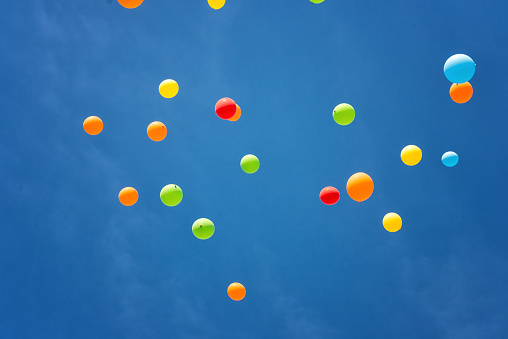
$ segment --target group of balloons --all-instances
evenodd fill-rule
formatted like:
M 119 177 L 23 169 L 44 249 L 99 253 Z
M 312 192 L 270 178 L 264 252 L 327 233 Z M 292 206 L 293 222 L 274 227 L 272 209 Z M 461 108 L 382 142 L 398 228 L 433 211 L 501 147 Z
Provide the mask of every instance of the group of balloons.
M 462 104 L 467 102 L 472 98 L 473 92 L 473 88 L 469 81 L 474 75 L 476 66 L 473 60 L 468 56 L 464 54 L 456 54 L 447 59 L 444 66 L 444 73 L 447 79 L 452 82 L 449 93 L 452 100 L 457 103 Z
M 124 7 L 130 9 L 136 8 L 140 6 L 143 2 L 145 0 L 118 0 L 119 4 Z M 213 9 L 217 10 L 221 8 L 225 5 L 226 1 L 227 0 L 206 0 L 208 1 L 208 5 Z M 318 4 L 323 2 L 326 0 L 310 0 L 311 3 Z

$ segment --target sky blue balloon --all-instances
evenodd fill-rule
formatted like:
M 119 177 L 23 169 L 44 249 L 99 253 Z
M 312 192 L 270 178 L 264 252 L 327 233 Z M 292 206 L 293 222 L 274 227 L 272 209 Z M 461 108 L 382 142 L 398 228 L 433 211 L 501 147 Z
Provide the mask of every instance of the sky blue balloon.
M 458 155 L 455 152 L 449 151 L 445 153 L 444 153 L 442 157 L 442 162 L 445 166 L 449 167 L 453 167 L 454 166 L 458 163 L 459 159 Z
M 457 54 L 452 56 L 445 62 L 444 69 L 444 73 L 447 79 L 453 83 L 459 84 L 467 82 L 472 78 L 475 72 L 475 64 L 473 60 L 469 56 L 462 54 Z

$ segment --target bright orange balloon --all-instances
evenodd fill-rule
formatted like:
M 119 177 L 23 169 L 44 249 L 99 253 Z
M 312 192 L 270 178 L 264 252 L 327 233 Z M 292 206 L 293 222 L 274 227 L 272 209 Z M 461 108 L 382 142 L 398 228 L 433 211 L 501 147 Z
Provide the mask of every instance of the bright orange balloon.
M 347 192 L 350 197 L 357 202 L 361 202 L 367 200 L 372 194 L 374 189 L 374 185 L 373 181 L 370 176 L 362 172 L 360 172 L 351 176 L 347 182 Z
M 242 300 L 245 296 L 246 295 L 246 291 L 245 287 L 241 284 L 236 282 L 231 284 L 228 287 L 227 292 L 229 296 L 232 300 L 238 301 Z
M 472 85 L 468 82 L 464 82 L 466 83 L 458 84 L 452 84 L 450 88 L 450 96 L 453 101 L 460 104 L 468 102 L 472 97 L 473 93 L 473 89 Z
M 241 114 L 241 109 L 238 105 L 237 103 L 236 105 L 236 111 L 234 115 L 232 115 L 234 116 L 228 119 L 230 121 L 236 121 L 240 118 Z
M 95 116 L 91 116 L 87 118 L 86 118 L 84 122 L 83 123 L 83 127 L 86 133 L 90 135 L 96 135 L 100 134 L 103 129 L 103 123 L 101 119 L 99 117 Z
M 142 4 L 144 0 L 118 0 L 119 4 L 124 7 L 130 9 L 136 8 Z
M 154 141 L 158 142 L 163 140 L 166 136 L 167 134 L 167 130 L 166 126 L 162 123 L 158 121 L 157 121 L 150 123 L 147 129 L 147 133 L 149 138 Z
M 121 203 L 125 206 L 131 206 L 135 204 L 137 202 L 138 198 L 138 193 L 134 188 L 130 187 L 124 187 L 120 192 L 118 197 L 120 202 Z

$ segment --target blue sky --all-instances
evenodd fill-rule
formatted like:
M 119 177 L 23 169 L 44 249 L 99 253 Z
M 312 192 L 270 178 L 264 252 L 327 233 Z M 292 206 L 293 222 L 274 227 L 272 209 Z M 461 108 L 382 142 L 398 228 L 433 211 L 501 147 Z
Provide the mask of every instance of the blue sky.
M 0 173 L 3 183 L 0 208 L 0 338 L 507 338 L 508 268 L 506 199 L 508 162 L 506 105 L 507 49 L 505 41 L 508 3 L 500 1 L 327 1 L 317 6 L 306 0 L 227 1 L 225 8 L 215 12 L 205 2 L 146 0 L 137 10 L 125 10 L 115 1 L 26 1 L 3 2 L 0 6 L 1 78 Z M 451 101 L 442 68 L 448 56 L 458 53 L 470 55 L 477 64 L 472 100 L 462 106 Z M 355 172 L 366 172 L 374 179 L 375 193 L 360 205 L 346 195 L 346 181 Z M 242 108 L 242 118 L 236 123 L 220 120 L 213 111 L 216 100 L 231 96 Z M 184 190 L 183 202 L 175 208 L 165 207 L 159 200 L 160 188 L 173 182 Z M 356 107 L 356 119 L 350 126 L 338 126 L 332 119 L 332 109 L 343 101 Z M 191 234 L 192 223 L 203 216 L 214 221 L 217 230 L 211 239 L 201 242 Z M 423 161 L 415 167 L 405 166 L 398 157 L 402 148 L 411 143 L 423 149 Z M 169 136 L 158 144 L 147 139 L 146 126 L 155 119 L 166 124 Z M 101 116 L 106 128 L 95 138 L 83 132 L 82 121 L 89 115 Z M 141 196 L 137 204 L 128 208 L 118 203 L 118 192 L 125 186 L 135 187 Z M 392 234 L 382 229 L 382 217 L 396 211 L 403 219 L 402 231 Z M 240 171 L 240 159 L 251 152 L 261 160 L 261 169 L 251 176 Z M 180 84 L 180 92 L 174 99 L 163 99 L 156 88 L 167 77 Z M 337 186 L 342 197 L 335 206 L 324 206 L 318 196 L 324 186 Z M 248 294 L 242 302 L 233 302 L 226 294 L 227 285 L 237 281 L 245 285 Z M 458 166 L 448 169 L 440 163 L 442 153 L 453 150 L 461 157 Z

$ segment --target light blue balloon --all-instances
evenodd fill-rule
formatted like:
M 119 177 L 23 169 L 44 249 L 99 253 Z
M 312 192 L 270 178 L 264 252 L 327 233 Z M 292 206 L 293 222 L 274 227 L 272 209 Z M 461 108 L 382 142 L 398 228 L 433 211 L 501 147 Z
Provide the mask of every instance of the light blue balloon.
M 444 73 L 447 79 L 453 83 L 459 84 L 467 82 L 472 78 L 475 72 L 475 64 L 473 60 L 469 56 L 462 54 L 457 54 L 452 56 L 445 62 L 444 69 Z
M 442 157 L 442 162 L 445 166 L 449 167 L 453 167 L 454 166 L 458 163 L 459 159 L 458 155 L 455 152 L 449 151 L 445 153 L 444 153 Z

